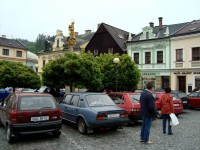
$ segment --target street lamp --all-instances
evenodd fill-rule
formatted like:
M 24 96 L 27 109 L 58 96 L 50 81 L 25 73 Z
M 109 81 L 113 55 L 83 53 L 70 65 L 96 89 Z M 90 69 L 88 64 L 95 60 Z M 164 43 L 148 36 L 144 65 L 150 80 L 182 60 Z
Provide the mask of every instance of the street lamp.
M 116 93 L 117 91 L 117 86 L 118 82 L 117 75 L 118 74 L 117 65 L 118 65 L 120 61 L 119 58 L 114 58 L 113 61 L 116 65 L 116 73 L 115 71 L 116 75 Z

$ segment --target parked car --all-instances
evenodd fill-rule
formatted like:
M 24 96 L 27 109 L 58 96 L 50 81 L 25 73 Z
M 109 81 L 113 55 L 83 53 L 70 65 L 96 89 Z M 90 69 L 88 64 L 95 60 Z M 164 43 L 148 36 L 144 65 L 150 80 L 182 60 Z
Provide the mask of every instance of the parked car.
M 18 93 L 13 93 L 8 96 L 1 105 L 0 108 L 0 122 L 6 129 L 6 134 L 7 140 L 9 143 L 13 142 L 18 135 L 26 134 L 39 133 L 48 132 L 52 132 L 53 136 L 58 137 L 60 136 L 62 123 L 61 111 L 56 103 L 56 102 L 53 96 L 49 94 L 39 93 L 30 93 L 16 92 Z
M 180 99 L 174 95 L 172 93 L 173 98 L 174 112 L 175 115 L 177 116 L 183 113 L 183 104 L 181 100 L 182 99 Z M 157 117 L 160 118 L 162 117 L 161 113 L 161 109 L 160 102 L 162 97 L 164 93 L 165 92 L 154 92 L 153 95 L 155 99 L 155 102 L 157 110 Z
M 1 102 L 12 92 L 10 92 L 3 88 L 0 88 L 0 102 Z
M 183 108 L 189 108 L 189 104 L 190 106 L 189 101 L 187 94 L 181 91 L 176 90 L 172 90 L 171 93 L 178 97 L 178 98 L 182 100 L 183 106 Z
M 182 100 L 183 106 L 183 108 L 189 108 L 189 102 L 187 94 L 181 91 L 176 90 L 172 90 L 171 93 L 172 94 L 176 96 L 177 97 Z M 154 91 L 157 92 L 163 92 L 164 93 L 165 92 L 164 89 L 158 89 Z
M 192 108 L 200 108 L 200 91 L 195 91 L 197 92 L 193 92 L 188 95 L 189 101 L 189 107 Z
M 139 101 L 141 93 L 129 92 L 112 92 L 108 94 L 115 103 L 117 106 L 122 108 L 128 112 L 128 117 L 130 121 L 130 123 L 133 122 L 133 123 L 137 121 L 142 119 L 141 116 L 140 104 Z
M 77 93 L 69 93 L 65 95 L 63 99 L 60 103 L 60 107 L 62 111 L 62 119 L 65 120 L 72 122 L 76 124 L 79 132 L 82 134 L 86 134 L 88 133 L 88 129 L 93 129 L 93 130 L 101 128 L 109 128 L 116 129 L 129 122 L 128 117 L 128 112 L 116 106 L 114 102 L 112 100 L 107 94 L 101 93 L 95 93 L 79 92 Z

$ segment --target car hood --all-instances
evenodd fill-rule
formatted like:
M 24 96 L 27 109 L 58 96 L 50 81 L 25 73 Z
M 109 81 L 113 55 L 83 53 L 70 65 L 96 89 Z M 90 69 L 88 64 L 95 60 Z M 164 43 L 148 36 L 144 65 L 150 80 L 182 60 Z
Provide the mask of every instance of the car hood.
M 97 112 L 101 112 L 110 111 L 119 111 L 124 110 L 116 106 L 105 106 L 103 107 L 91 107 L 91 109 Z

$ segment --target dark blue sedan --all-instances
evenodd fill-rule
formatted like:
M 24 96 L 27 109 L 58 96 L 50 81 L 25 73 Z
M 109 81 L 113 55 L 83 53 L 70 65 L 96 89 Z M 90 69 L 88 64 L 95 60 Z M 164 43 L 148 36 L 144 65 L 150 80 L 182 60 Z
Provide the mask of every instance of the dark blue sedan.
M 85 92 L 83 93 L 70 93 L 65 95 L 63 99 L 60 103 L 60 107 L 62 111 L 62 119 L 65 120 L 72 122 L 76 124 L 77 124 L 78 130 L 81 134 L 87 134 L 88 129 L 109 128 L 116 129 L 129 122 L 128 115 L 127 111 L 116 106 L 114 102 L 112 100 L 107 94 L 99 93 L 89 93 Z

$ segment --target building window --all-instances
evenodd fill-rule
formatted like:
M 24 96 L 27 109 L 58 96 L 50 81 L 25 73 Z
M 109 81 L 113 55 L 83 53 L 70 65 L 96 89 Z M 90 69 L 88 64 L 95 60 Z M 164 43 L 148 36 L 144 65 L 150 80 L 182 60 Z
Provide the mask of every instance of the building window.
M 163 51 L 157 51 L 157 63 L 163 63 Z
M 145 64 L 151 64 L 151 52 L 145 52 Z
M 149 32 L 146 32 L 146 39 L 149 39 Z
M 176 49 L 176 60 L 177 62 L 182 61 L 183 61 L 183 49 Z
M 46 60 L 43 60 L 43 67 L 46 63 Z
M 57 39 L 57 47 L 59 47 L 59 39 Z
M 17 51 L 16 56 L 18 57 L 22 57 L 22 51 Z
M 196 47 L 192 48 L 192 61 L 199 61 L 200 59 L 200 47 Z
M 6 55 L 9 56 L 9 49 L 3 49 L 2 55 Z
M 136 64 L 139 64 L 139 53 L 134 53 L 134 60 Z
M 94 50 L 94 55 L 98 55 L 98 50 Z
M 113 53 L 113 48 L 108 48 L 108 53 L 114 54 Z

